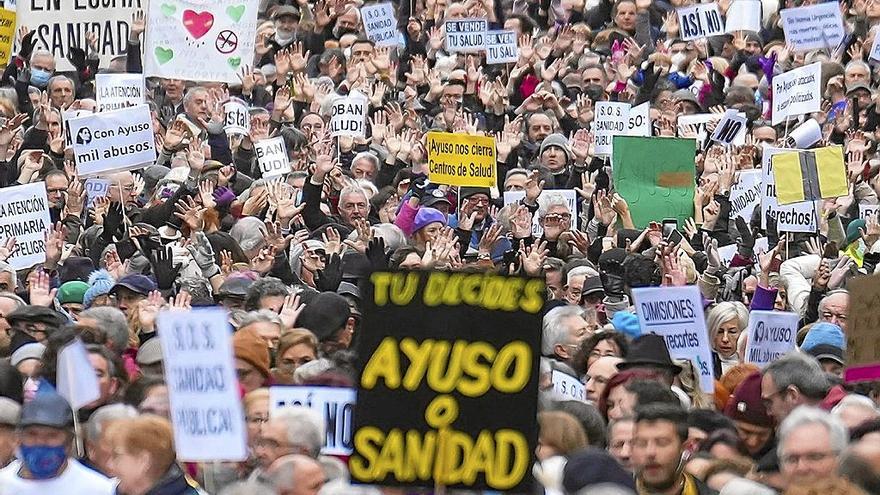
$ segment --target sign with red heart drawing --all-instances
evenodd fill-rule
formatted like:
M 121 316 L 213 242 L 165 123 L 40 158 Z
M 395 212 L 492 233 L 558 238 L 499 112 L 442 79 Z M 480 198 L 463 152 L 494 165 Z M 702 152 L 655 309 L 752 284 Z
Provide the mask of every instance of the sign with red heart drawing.
M 208 81 L 237 83 L 242 61 L 253 60 L 256 35 L 258 0 L 219 0 L 210 2 L 195 0 L 154 0 L 148 14 L 144 56 L 145 75 L 194 81 Z

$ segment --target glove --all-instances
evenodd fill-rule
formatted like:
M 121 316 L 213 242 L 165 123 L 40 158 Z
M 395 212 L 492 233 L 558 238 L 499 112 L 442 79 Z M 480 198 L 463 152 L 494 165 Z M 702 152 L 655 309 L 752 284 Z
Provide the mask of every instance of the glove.
M 80 48 L 76 47 L 70 47 L 68 53 L 67 58 L 70 63 L 77 69 L 77 72 L 81 72 L 86 66 L 86 55 L 85 51 Z
M 370 240 L 367 248 L 365 254 L 369 261 L 373 271 L 380 271 L 388 269 L 388 260 L 386 256 L 384 240 L 382 237 L 375 237 Z
M 738 248 L 737 253 L 742 257 L 748 260 L 753 259 L 754 253 L 755 239 L 749 227 L 743 218 L 738 216 L 735 220 L 736 229 L 737 229 L 742 239 L 738 243 Z
M 322 292 L 336 292 L 342 280 L 342 263 L 339 254 L 333 254 L 327 262 L 324 269 L 317 272 L 317 276 L 315 281 L 317 289 Z
M 625 271 L 622 262 L 625 257 L 625 252 L 622 257 L 617 249 L 607 251 L 599 258 L 599 266 L 600 278 L 606 294 L 613 297 L 621 297 L 625 295 Z M 624 250 L 618 249 L 622 252 Z
M 203 232 L 195 232 L 191 243 L 186 247 L 201 270 L 203 277 L 208 279 L 220 273 L 220 269 L 215 260 L 215 255 L 212 247 L 206 236 Z
M 218 206 L 222 207 L 230 204 L 236 199 L 236 195 L 232 190 L 227 187 L 219 187 L 214 190 L 213 195 L 214 199 Z
M 29 62 L 32 53 L 34 48 L 37 43 L 37 39 L 34 39 L 36 31 L 31 31 L 22 38 L 18 56 L 20 58 L 26 62 Z
M 423 175 L 419 175 L 414 177 L 411 181 L 409 190 L 412 196 L 418 198 L 420 201 L 426 192 L 427 184 L 427 177 Z
M 173 254 L 171 246 L 153 252 L 149 258 L 159 290 L 171 290 L 182 267 L 182 264 L 173 265 Z
M 116 236 L 122 226 L 123 216 L 123 209 L 120 203 L 111 204 L 105 217 L 101 237 L 108 243 L 114 243 L 114 236 Z

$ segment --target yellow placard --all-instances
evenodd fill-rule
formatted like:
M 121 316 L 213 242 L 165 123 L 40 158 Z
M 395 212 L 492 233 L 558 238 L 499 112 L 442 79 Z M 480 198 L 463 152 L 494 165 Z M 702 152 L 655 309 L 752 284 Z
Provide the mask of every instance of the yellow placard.
M 496 154 L 495 141 L 493 137 L 480 136 L 439 132 L 429 132 L 427 136 L 427 143 L 429 180 L 434 183 L 458 186 L 483 187 L 491 187 L 496 185 Z
M 778 203 L 781 205 L 805 201 L 804 186 L 804 179 L 801 168 L 800 161 L 800 153 L 796 151 L 774 154 L 772 160 L 773 169 L 776 185 L 776 192 Z
M 815 150 L 815 154 L 816 160 L 820 194 L 821 198 L 826 199 L 849 195 L 849 182 L 847 176 L 846 166 L 844 161 L 843 150 L 842 146 L 829 146 L 821 148 Z
M 16 19 L 16 12 L 4 9 L 0 9 L 0 67 L 4 67 L 9 63 L 13 49 L 13 42 L 15 37 Z

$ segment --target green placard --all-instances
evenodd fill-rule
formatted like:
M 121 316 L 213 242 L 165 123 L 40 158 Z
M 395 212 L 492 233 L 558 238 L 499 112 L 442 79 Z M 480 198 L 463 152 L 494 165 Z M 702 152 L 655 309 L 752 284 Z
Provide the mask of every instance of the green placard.
M 665 218 L 677 218 L 679 225 L 684 225 L 685 220 L 693 216 L 693 202 L 695 186 L 695 140 L 689 139 L 647 137 L 614 136 L 612 161 L 614 189 L 628 202 L 633 220 L 637 228 L 644 228 L 652 221 L 660 222 Z

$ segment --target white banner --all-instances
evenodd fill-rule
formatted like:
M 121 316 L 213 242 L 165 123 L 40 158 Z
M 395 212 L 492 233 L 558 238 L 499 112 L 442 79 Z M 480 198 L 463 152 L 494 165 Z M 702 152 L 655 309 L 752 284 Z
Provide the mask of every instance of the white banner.
M 734 0 L 730 5 L 726 13 L 726 18 L 725 33 L 734 33 L 738 31 L 742 31 L 761 32 L 762 7 L 760 0 Z
M 730 218 L 734 219 L 738 216 L 744 219 L 747 223 L 751 220 L 754 209 L 761 204 L 761 191 L 762 187 L 761 180 L 762 171 L 756 169 L 752 170 L 743 170 L 738 173 L 738 181 L 732 187 L 730 193 L 730 201 L 731 205 Z
M 652 128 L 650 116 L 650 102 L 645 102 L 630 109 L 628 118 L 627 135 L 630 136 L 637 136 L 650 137 L 652 134 Z
M 88 206 L 91 207 L 96 199 L 105 197 L 109 195 L 110 181 L 107 179 L 91 178 L 86 180 L 84 186 L 88 200 Z
M 286 174 L 291 172 L 291 168 L 288 155 L 284 141 L 281 135 L 273 138 L 260 141 L 254 144 L 255 155 L 263 178 L 269 178 Z
M 486 31 L 485 38 L 487 64 L 494 64 L 517 63 L 519 56 L 516 32 L 511 30 Z
M 724 145 L 731 145 L 737 139 L 744 139 L 746 131 L 746 118 L 739 116 L 736 109 L 728 109 L 723 115 L 721 119 L 716 126 L 711 139 L 712 140 Z
M 397 23 L 393 5 L 389 2 L 371 5 L 364 5 L 360 10 L 367 37 L 378 46 L 396 46 L 400 45 L 400 34 L 397 28 Z
M 566 200 L 571 216 L 569 230 L 576 230 L 577 214 L 577 200 L 578 196 L 575 190 L 562 190 L 554 189 L 552 190 L 543 190 L 538 197 L 539 204 L 549 196 L 561 196 Z M 505 191 L 503 194 L 503 201 L 505 206 L 509 204 L 518 202 L 525 197 L 525 191 Z M 543 229 L 540 224 L 537 212 L 532 217 L 532 235 L 539 239 L 543 234 Z
M 772 125 L 782 122 L 785 118 L 820 111 L 821 95 L 821 62 L 799 68 L 774 76 L 772 90 Z
M 240 461 L 247 458 L 246 429 L 231 341 L 232 332 L 226 311 L 221 309 L 200 309 L 191 311 L 175 310 L 160 312 L 157 318 L 158 333 L 161 343 L 177 457 L 183 461 Z
M 695 285 L 681 287 L 652 287 L 632 289 L 636 310 L 641 326 L 643 334 L 654 333 L 664 337 L 670 354 L 673 359 L 687 360 L 692 362 L 695 373 L 699 374 L 702 392 L 710 393 L 714 392 L 714 380 L 712 356 L 706 327 L 701 294 Z
M 67 58 L 71 47 L 87 49 L 86 33 L 93 30 L 97 35 L 100 67 L 107 67 L 114 57 L 125 54 L 132 16 L 137 10 L 146 10 L 147 1 L 135 0 L 61 0 L 57 1 L 25 1 L 11 9 L 16 10 L 19 26 L 25 25 L 35 32 L 34 38 L 37 42 L 35 49 L 46 49 L 54 54 L 57 73 L 74 71 L 74 68 Z
M 859 218 L 866 219 L 870 216 L 876 217 L 880 209 L 880 205 L 875 204 L 871 205 L 865 204 L 859 204 Z
M 250 130 L 250 115 L 247 106 L 242 102 L 236 99 L 228 102 L 223 105 L 224 115 L 225 116 L 224 129 L 227 135 L 247 135 Z
M 95 75 L 97 109 L 101 112 L 111 111 L 140 105 L 145 102 L 145 88 L 142 74 L 118 73 L 120 74 L 99 74 Z
M 686 41 L 724 34 L 724 27 L 717 3 L 705 3 L 676 9 L 679 22 L 681 39 Z
M 697 134 L 695 138 L 700 146 L 703 146 L 708 136 L 707 123 L 720 120 L 723 114 L 716 114 L 708 113 L 706 114 L 679 115 L 677 121 L 678 136 L 682 136 L 688 126 L 694 126 Z M 732 144 L 737 145 L 744 145 L 746 132 L 742 132 L 735 137 Z M 737 117 L 745 117 L 745 113 L 741 112 L 737 113 Z
M 768 148 L 764 149 L 762 156 L 762 197 L 761 201 L 762 207 L 762 229 L 767 229 L 767 214 L 776 219 L 778 232 L 800 232 L 815 233 L 818 229 L 818 201 L 794 203 L 786 205 L 779 205 L 776 197 L 775 178 L 772 172 L 772 156 L 778 153 L 800 150 L 784 148 Z
M 551 380 L 556 398 L 561 401 L 574 400 L 584 402 L 586 401 L 586 393 L 584 384 L 580 382 L 577 378 L 562 372 L 554 369 L 551 374 Z
M 44 182 L 23 185 L 3 188 L 3 192 L 0 196 L 0 246 L 9 238 L 16 237 L 15 251 L 6 261 L 16 270 L 26 269 L 45 261 L 45 252 L 44 235 L 51 226 L 47 196 Z
M 799 327 L 800 316 L 794 313 L 775 311 L 751 311 L 749 318 L 748 341 L 744 362 L 753 363 L 763 368 L 768 364 L 778 359 L 795 348 L 797 334 Z
M 362 138 L 365 136 L 366 119 L 368 103 L 367 97 L 358 91 L 354 91 L 346 97 L 337 98 L 333 103 L 331 108 L 330 133 L 332 137 L 343 136 Z
M 780 10 L 780 14 L 786 42 L 793 44 L 795 51 L 801 52 L 817 49 L 826 49 L 830 52 L 834 51 L 844 38 L 845 34 L 840 5 L 836 2 L 827 2 L 813 5 Z
M 80 110 L 62 111 L 61 114 L 63 125 L 65 144 L 66 147 L 70 147 L 72 144 L 69 125 L 69 121 L 75 118 L 85 116 L 92 115 L 95 113 L 89 110 L 81 109 Z
M 93 370 L 87 351 L 83 343 L 78 337 L 63 347 L 57 356 L 56 387 L 57 392 L 68 401 L 75 413 L 79 409 L 100 398 L 100 390 L 96 373 L 88 372 Z
M 156 156 L 152 117 L 147 105 L 141 105 L 136 107 L 90 115 L 72 119 L 68 123 L 78 173 L 81 178 L 139 168 L 154 163 Z
M 880 36 L 875 35 L 873 43 L 869 53 L 869 58 L 875 60 L 880 60 Z
M 463 19 L 449 20 L 445 22 L 445 43 L 446 51 L 452 53 L 475 53 L 485 49 L 485 41 L 484 37 L 488 27 L 487 19 L 482 18 L 472 18 L 468 19 Z
M 595 103 L 595 112 L 593 126 L 592 130 L 595 137 L 595 142 L 594 151 L 596 155 L 603 156 L 608 156 L 612 155 L 613 149 L 613 136 L 620 135 L 627 135 L 629 114 L 631 106 L 627 103 L 602 101 Z
M 146 39 L 143 58 L 145 75 L 158 77 L 196 81 L 224 82 L 237 85 L 241 67 L 253 63 L 259 0 L 215 0 L 208 2 L 193 0 L 164 0 L 160 2 L 154 2 L 148 12 Z
M 325 442 L 320 453 L 326 455 L 336 455 L 347 456 L 351 454 L 353 449 L 352 440 L 353 433 L 352 426 L 357 390 L 353 388 L 325 387 L 320 386 L 273 386 L 269 388 L 270 394 L 270 419 L 286 407 L 295 405 L 307 407 L 321 415 L 325 422 Z

